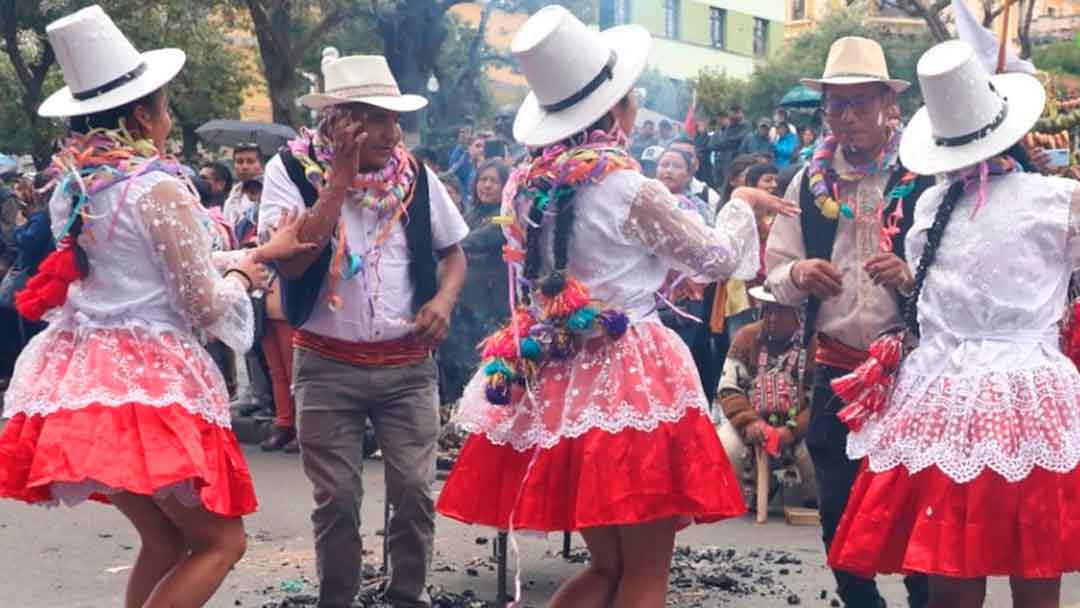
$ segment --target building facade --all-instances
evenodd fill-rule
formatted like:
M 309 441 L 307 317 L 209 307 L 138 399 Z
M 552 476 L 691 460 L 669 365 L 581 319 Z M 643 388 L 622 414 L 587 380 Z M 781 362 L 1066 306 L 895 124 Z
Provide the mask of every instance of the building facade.
M 734 77 L 745 78 L 751 76 L 756 61 L 764 58 L 780 47 L 784 38 L 785 0 L 599 0 L 598 11 L 600 29 L 631 23 L 645 26 L 655 37 L 650 63 L 668 77 L 681 80 L 695 77 L 705 67 L 721 70 Z

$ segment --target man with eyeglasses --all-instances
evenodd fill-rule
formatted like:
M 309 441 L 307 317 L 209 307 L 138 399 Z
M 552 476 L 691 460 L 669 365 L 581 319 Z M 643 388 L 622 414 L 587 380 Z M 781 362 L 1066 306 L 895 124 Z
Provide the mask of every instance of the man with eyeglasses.
M 931 177 L 918 177 L 906 171 L 897 158 L 901 128 L 890 125 L 890 111 L 909 82 L 890 79 L 882 48 L 867 38 L 845 37 L 833 42 L 822 79 L 803 79 L 803 85 L 822 91 L 824 114 L 832 135 L 820 144 L 811 162 L 794 177 L 785 197 L 801 204 L 801 217 L 775 219 L 766 248 L 767 285 L 780 304 L 806 307 L 806 340 L 817 333 L 816 367 L 806 443 L 814 463 L 824 541 L 828 549 L 846 504 L 860 464 L 846 457 L 847 428 L 835 415 L 843 405 L 830 388 L 830 381 L 850 372 L 868 357 L 867 348 L 879 334 L 902 324 L 901 305 L 915 283 L 904 257 L 904 238 L 912 222 L 915 203 L 922 191 L 935 183 Z M 875 608 L 886 606 L 873 580 L 834 570 L 838 594 L 848 607 Z M 925 576 L 906 577 L 910 607 L 925 606 L 928 601 Z

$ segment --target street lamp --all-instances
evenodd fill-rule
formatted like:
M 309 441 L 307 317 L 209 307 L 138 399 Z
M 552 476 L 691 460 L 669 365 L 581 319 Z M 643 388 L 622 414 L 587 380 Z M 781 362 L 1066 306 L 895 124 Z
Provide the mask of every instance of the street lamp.
M 438 79 L 433 73 L 428 79 L 426 87 L 428 92 L 433 93 L 437 93 L 440 89 L 440 84 Z

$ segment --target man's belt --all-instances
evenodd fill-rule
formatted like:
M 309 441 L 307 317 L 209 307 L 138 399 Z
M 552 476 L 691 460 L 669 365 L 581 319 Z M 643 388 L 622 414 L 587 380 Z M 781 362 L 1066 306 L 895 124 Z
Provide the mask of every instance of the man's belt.
M 419 342 L 411 335 L 394 340 L 379 342 L 353 342 L 316 334 L 302 329 L 294 333 L 294 346 L 314 352 L 326 358 L 356 366 L 369 367 L 402 367 L 422 362 L 431 355 L 430 347 Z
M 870 357 L 869 352 L 849 346 L 824 334 L 818 334 L 815 360 L 817 364 L 852 371 Z

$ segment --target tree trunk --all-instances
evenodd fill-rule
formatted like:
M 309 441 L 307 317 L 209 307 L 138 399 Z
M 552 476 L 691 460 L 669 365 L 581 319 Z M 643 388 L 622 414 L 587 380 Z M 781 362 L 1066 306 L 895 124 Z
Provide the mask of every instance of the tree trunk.
M 435 67 L 439 51 L 447 35 L 444 23 L 446 8 L 430 0 L 401 0 L 394 12 L 382 16 L 376 28 L 384 42 L 384 52 L 388 63 L 403 93 L 409 93 L 429 97 L 426 84 Z M 418 112 L 401 115 L 401 126 L 407 133 L 418 133 L 420 124 Z
M 1030 59 L 1033 52 L 1033 46 L 1030 34 L 1030 28 L 1035 6 L 1035 0 L 1021 0 L 1019 4 L 1020 11 L 1019 18 L 1019 27 L 1018 36 L 1021 46 L 1021 59 Z

